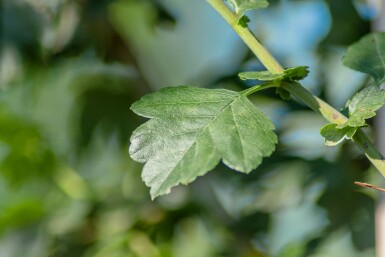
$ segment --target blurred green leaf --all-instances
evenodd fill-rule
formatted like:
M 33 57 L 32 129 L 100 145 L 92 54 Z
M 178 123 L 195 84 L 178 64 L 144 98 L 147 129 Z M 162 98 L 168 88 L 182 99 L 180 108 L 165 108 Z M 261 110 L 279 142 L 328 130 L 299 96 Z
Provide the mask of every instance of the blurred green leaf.
M 240 44 L 239 39 L 215 12 L 211 6 L 204 1 L 173 0 L 167 1 L 150 1 L 123 0 L 111 2 L 108 10 L 110 23 L 122 38 L 134 57 L 142 75 L 152 89 L 157 90 L 163 87 L 187 84 L 197 86 L 207 85 L 220 78 L 231 74 L 237 70 L 245 55 L 245 46 Z M 160 26 L 158 22 L 159 14 L 152 2 L 158 2 L 166 10 L 175 17 L 176 24 L 170 27 Z M 226 41 L 226 45 L 217 44 Z M 218 62 L 216 60 L 232 60 Z
M 60 188 L 69 196 L 74 199 L 86 199 L 91 197 L 91 194 L 87 185 L 82 177 L 69 167 L 64 167 L 63 165 L 58 171 L 56 175 L 55 173 L 54 179 Z
M 55 156 L 49 148 L 48 149 L 47 143 L 39 132 L 38 128 L 31 123 L 10 113 L 2 106 L 0 106 L 0 171 L 5 178 L 12 184 L 19 184 L 30 179 L 38 179 L 54 173 L 57 163 Z
M 173 256 L 195 257 L 196 256 L 217 256 L 216 254 L 220 249 L 220 245 L 216 241 L 218 231 L 214 229 L 207 226 L 204 221 L 200 219 L 195 217 L 190 217 L 182 220 L 177 224 L 175 232 L 175 238 L 173 246 Z M 214 234 L 216 237 L 213 237 Z
M 306 246 L 300 243 L 293 243 L 284 247 L 279 254 L 278 257 L 303 257 L 306 252 Z
M 369 32 L 370 32 L 371 28 L 371 23 L 362 19 L 355 8 L 353 2 L 355 1 L 347 0 L 341 0 L 337 1 L 333 0 L 325 0 L 329 7 L 330 14 L 333 21 L 333 26 L 331 26 L 330 30 L 327 37 L 325 41 L 330 45 L 341 45 L 345 46 L 350 44 Z
M 37 199 L 30 198 L 30 199 L 26 198 L 15 203 L 10 203 L 8 206 L 0 208 L 0 230 L 8 229 L 13 228 L 19 228 L 23 226 L 26 226 L 36 221 L 42 217 L 44 213 L 44 207 L 41 201 Z
M 362 38 L 357 42 L 348 47 L 344 56 L 342 60 L 345 65 L 350 68 L 361 72 L 366 73 L 373 77 L 375 84 L 378 86 L 385 82 L 385 33 L 378 32 L 380 33 L 372 33 Z

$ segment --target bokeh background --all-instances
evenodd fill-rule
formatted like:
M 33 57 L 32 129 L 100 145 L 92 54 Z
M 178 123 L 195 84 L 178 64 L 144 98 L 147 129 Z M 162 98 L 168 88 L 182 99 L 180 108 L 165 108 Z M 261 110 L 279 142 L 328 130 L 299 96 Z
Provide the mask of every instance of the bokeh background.
M 352 182 L 357 180 L 379 184 L 381 179 L 354 145 L 348 142 L 332 149 L 325 146 L 318 130 L 327 122 L 297 101 L 282 101 L 272 90 L 261 93 L 251 98 L 274 122 L 279 138 L 278 150 L 250 175 L 238 174 L 221 165 L 207 175 L 198 179 L 189 186 L 177 186 L 170 194 L 151 201 L 148 190 L 140 179 L 141 165 L 132 161 L 128 154 L 129 138 L 132 131 L 145 120 L 134 115 L 128 108 L 143 95 L 166 86 L 189 85 L 200 87 L 242 90 L 249 86 L 236 77 L 239 71 L 264 69 L 231 29 L 204 0 L 1 0 L 0 16 L 0 257 L 288 257 L 342 257 L 371 257 L 375 255 L 374 211 L 379 197 L 376 192 L 358 188 Z M 337 108 L 343 108 L 346 101 L 368 81 L 367 77 L 342 66 L 340 60 L 346 46 L 371 31 L 371 22 L 381 13 L 364 1 L 336 0 L 276 0 L 265 10 L 250 12 L 252 30 L 284 66 L 308 65 L 311 72 L 304 85 Z

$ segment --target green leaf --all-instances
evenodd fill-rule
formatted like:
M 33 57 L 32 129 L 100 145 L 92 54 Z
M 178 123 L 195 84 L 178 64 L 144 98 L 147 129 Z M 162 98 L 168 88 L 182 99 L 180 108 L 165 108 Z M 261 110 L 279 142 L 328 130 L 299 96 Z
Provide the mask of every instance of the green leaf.
M 238 24 L 243 27 L 247 27 L 249 22 L 250 22 L 250 20 L 245 14 L 243 17 L 239 19 Z
M 307 66 L 299 66 L 297 67 L 289 68 L 284 71 L 285 76 L 283 78 L 291 81 L 298 81 L 304 79 L 308 74 L 309 73 L 308 68 Z
M 352 98 L 348 105 L 349 111 L 349 117 L 348 121 L 342 124 L 329 124 L 325 126 L 321 129 L 321 134 L 325 139 L 325 144 L 331 146 L 337 145 L 345 139 L 351 139 L 354 135 L 359 127 L 367 126 L 365 120 L 375 116 L 376 115 L 375 111 L 382 107 L 385 103 L 385 91 L 380 89 L 377 87 L 372 85 L 363 89 Z
M 237 75 L 243 80 L 251 80 L 270 81 L 279 82 L 283 80 L 292 81 L 296 81 L 300 80 L 304 78 L 308 75 L 309 71 L 307 66 L 299 66 L 297 67 L 285 69 L 283 73 L 277 74 L 272 74 L 271 72 L 267 71 L 260 71 L 242 72 Z
M 252 71 L 248 72 L 242 72 L 238 74 L 239 78 L 243 80 L 254 80 L 267 81 L 280 80 L 284 75 L 283 73 L 277 74 L 272 74 L 271 72 L 267 71 Z
M 321 134 L 325 139 L 325 144 L 328 146 L 334 146 L 339 144 L 340 143 L 345 139 L 350 139 L 353 137 L 356 132 L 358 128 L 356 127 L 349 127 L 339 128 L 338 129 L 337 124 L 328 124 L 321 129 Z
M 349 106 L 349 120 L 345 123 L 338 126 L 340 129 L 347 126 L 354 127 L 361 127 L 366 125 L 365 120 L 373 117 L 376 115 L 375 111 L 381 108 L 385 103 L 385 91 L 380 89 L 375 86 L 370 86 L 365 88 L 354 96 L 350 102 L 348 108 Z
M 250 102 L 244 94 L 222 89 L 212 90 L 208 89 L 183 86 L 166 88 L 146 96 L 132 105 L 131 109 L 139 115 L 151 119 L 133 131 L 129 152 L 132 158 L 137 161 L 145 163 L 143 170 L 142 177 L 147 186 L 151 187 L 151 194 L 152 198 L 168 193 L 172 187 L 181 183 L 186 184 L 192 182 L 196 177 L 204 174 L 215 167 L 221 159 L 228 167 L 241 172 L 248 173 L 259 165 L 262 161 L 262 157 L 268 156 L 274 151 L 277 138 L 273 130 L 274 126 L 268 118 Z
M 227 0 L 229 4 L 233 6 L 237 15 L 239 20 L 244 16 L 246 11 L 256 9 L 266 8 L 269 4 L 268 1 L 264 0 Z
M 350 68 L 361 72 L 366 73 L 373 77 L 376 85 L 380 85 L 385 82 L 385 33 L 371 33 L 361 39 L 357 42 L 348 47 L 345 55 L 342 60 L 343 64 Z

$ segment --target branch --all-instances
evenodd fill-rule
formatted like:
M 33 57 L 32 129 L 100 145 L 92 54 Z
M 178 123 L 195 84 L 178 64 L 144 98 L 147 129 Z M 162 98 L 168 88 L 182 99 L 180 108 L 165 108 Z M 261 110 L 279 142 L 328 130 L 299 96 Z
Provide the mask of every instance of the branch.
M 249 29 L 238 25 L 238 19 L 235 13 L 232 12 L 222 0 L 206 0 L 231 26 L 266 68 L 269 71 L 273 74 L 282 73 L 284 69 L 282 67 L 267 50 L 257 39 L 251 32 Z M 324 117 L 328 121 L 335 124 L 341 124 L 347 121 L 347 119 L 344 115 L 322 100 L 314 95 L 300 84 L 298 83 L 285 83 L 281 86 L 295 96 L 310 108 Z M 361 129 L 358 129 L 353 139 L 356 145 L 364 152 L 367 157 L 383 176 L 385 177 L 385 159 L 368 137 Z

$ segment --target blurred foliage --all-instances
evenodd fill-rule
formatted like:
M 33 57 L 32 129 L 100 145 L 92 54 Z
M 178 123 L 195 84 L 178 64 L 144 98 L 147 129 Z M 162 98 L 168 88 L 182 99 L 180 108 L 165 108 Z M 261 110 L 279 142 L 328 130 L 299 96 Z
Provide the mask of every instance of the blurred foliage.
M 129 110 L 131 104 L 145 94 L 165 86 L 185 84 L 218 88 L 242 89 L 249 86 L 235 77 L 239 71 L 261 69 L 260 65 L 221 18 L 204 1 L 158 0 L 75 1 L 67 0 L 3 0 L 1 4 L 0 85 L 0 257 L 17 257 L 67 256 L 76 257 L 167 257 L 224 256 L 255 257 L 278 256 L 292 257 L 313 256 L 374 256 L 374 207 L 377 197 L 376 193 L 357 189 L 352 182 L 356 180 L 374 181 L 378 177 L 360 153 L 350 142 L 333 149 L 324 146 L 318 129 L 326 123 L 297 101 L 281 101 L 272 90 L 251 98 L 275 122 L 280 142 L 277 152 L 250 175 L 235 174 L 220 164 L 214 171 L 190 185 L 177 187 L 171 193 L 152 202 L 140 176 L 141 166 L 130 159 L 127 152 L 130 133 L 143 121 Z M 332 1 L 312 0 L 274 1 L 268 9 L 255 12 L 256 20 L 250 25 L 286 66 L 309 65 L 312 76 L 307 82 L 318 94 L 339 107 L 364 83 L 365 77 L 343 67 L 339 61 L 343 47 L 369 31 L 369 21 L 362 20 L 351 1 Z

